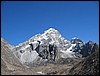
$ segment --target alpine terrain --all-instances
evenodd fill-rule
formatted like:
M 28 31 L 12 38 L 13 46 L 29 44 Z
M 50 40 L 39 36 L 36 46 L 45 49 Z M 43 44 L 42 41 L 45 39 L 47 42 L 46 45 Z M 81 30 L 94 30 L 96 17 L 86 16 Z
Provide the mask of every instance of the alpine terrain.
M 53 28 L 51 28 L 47 30 L 42 34 L 38 34 L 32 37 L 28 40 L 16 46 L 10 45 L 7 41 L 2 38 L 1 39 L 1 74 L 4 75 L 99 75 L 99 70 L 98 65 L 99 67 L 99 45 L 96 43 L 92 41 L 88 41 L 87 43 L 84 43 L 81 39 L 77 38 L 72 38 L 71 41 L 66 40 L 58 31 Z

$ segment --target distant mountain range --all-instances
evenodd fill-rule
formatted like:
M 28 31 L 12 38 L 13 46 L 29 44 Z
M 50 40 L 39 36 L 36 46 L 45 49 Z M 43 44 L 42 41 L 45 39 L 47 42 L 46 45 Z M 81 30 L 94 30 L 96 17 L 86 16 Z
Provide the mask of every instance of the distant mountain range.
M 3 56 L 4 50 L 4 49 L 8 49 L 5 51 L 9 51 L 9 53 L 6 53 L 10 55 L 11 53 L 11 57 L 13 57 L 15 61 L 11 63 L 14 63 L 14 66 L 17 59 L 17 63 L 15 64 L 19 64 L 23 66 L 23 67 L 26 66 L 28 68 L 33 67 L 37 65 L 43 65 L 48 63 L 63 64 L 71 64 L 75 65 L 73 63 L 77 62 L 79 60 L 83 60 L 89 56 L 93 53 L 99 48 L 98 44 L 92 41 L 88 41 L 87 43 L 84 43 L 81 39 L 77 38 L 72 38 L 72 40 L 70 41 L 67 40 L 63 37 L 62 36 L 58 31 L 53 28 L 51 28 L 47 30 L 42 34 L 38 34 L 32 37 L 28 40 L 24 42 L 19 44 L 20 45 L 14 46 L 10 45 L 9 43 L 2 38 L 1 39 L 1 48 L 2 46 L 1 58 L 3 61 L 1 62 L 4 62 L 5 57 Z M 7 58 L 9 58 L 8 60 L 10 59 L 8 56 Z M 70 74 L 72 74 L 71 71 Z M 2 65 L 4 65 L 3 63 Z M 20 64 L 21 63 L 23 64 Z

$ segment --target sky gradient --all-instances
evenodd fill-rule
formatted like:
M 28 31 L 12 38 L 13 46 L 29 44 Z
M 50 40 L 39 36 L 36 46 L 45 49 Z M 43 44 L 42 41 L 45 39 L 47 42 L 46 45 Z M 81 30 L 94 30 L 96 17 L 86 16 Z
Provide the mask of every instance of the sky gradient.
M 64 38 L 68 40 L 70 40 L 74 37 L 75 37 L 79 38 L 85 42 L 87 42 L 90 40 L 94 41 L 95 42 L 99 43 L 99 2 L 97 1 L 60 1 L 2 1 L 1 4 L 1 37 L 2 37 L 6 40 L 12 45 L 18 45 L 18 44 L 23 42 L 27 40 L 31 37 L 35 35 L 40 33 L 41 34 L 46 30 L 52 27 L 53 28 L 59 31 Z

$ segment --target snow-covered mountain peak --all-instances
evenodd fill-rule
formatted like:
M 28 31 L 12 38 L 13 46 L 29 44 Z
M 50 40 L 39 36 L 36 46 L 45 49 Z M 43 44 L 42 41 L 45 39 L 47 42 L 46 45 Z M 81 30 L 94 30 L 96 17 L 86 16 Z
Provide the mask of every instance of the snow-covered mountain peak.
M 61 35 L 60 34 L 56 29 L 52 28 L 51 28 L 47 30 L 42 34 L 46 35 L 51 34 Z
M 57 30 L 53 28 L 49 28 L 49 29 L 44 32 L 46 33 L 53 32 L 57 32 Z
M 59 32 L 55 29 L 53 28 L 51 28 L 47 30 L 42 34 L 38 34 L 34 36 L 29 39 L 29 43 L 36 41 L 40 41 L 41 43 L 39 44 L 55 44 L 60 45 L 58 44 L 63 44 L 63 45 L 67 43 L 68 45 L 69 42 L 63 38 Z
M 78 39 L 80 38 L 74 37 L 71 39 Z
M 41 34 L 37 34 L 29 39 L 30 41 L 30 42 L 35 40 L 36 42 L 37 40 L 40 41 L 42 39 L 48 40 L 46 39 L 53 37 L 51 38 L 59 37 L 57 38 L 61 37 L 61 35 L 58 31 L 53 28 L 51 28 L 49 29 L 45 31 L 43 31 L 45 32 Z
M 72 37 L 71 43 L 74 44 L 78 44 L 82 43 L 83 45 L 83 41 L 81 39 L 74 37 L 73 39 Z
M 40 62 L 40 63 L 45 61 L 46 60 L 54 60 L 55 58 L 55 56 L 57 56 L 56 59 L 57 60 L 60 58 L 81 58 L 83 54 L 84 57 L 84 49 L 85 45 L 82 40 L 79 40 L 81 39 L 75 37 L 70 41 L 67 40 L 63 37 L 61 35 L 56 29 L 52 28 L 51 28 L 47 30 L 42 34 L 38 34 L 32 37 L 28 40 L 27 41 L 20 44 L 13 49 L 15 49 L 14 53 L 19 60 L 24 64 L 27 65 L 32 64 L 32 65 L 38 62 Z
M 86 43 L 88 44 L 92 44 L 91 45 L 96 43 L 90 40 Z

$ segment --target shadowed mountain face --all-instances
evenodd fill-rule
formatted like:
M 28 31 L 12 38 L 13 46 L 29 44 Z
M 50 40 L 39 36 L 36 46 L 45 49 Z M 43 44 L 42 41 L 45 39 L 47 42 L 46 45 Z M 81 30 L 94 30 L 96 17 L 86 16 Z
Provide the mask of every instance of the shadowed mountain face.
M 97 47 L 98 49 L 98 45 L 94 42 L 92 41 L 88 41 L 88 42 L 84 44 L 83 41 L 78 38 L 75 38 L 71 40 L 72 45 L 73 44 L 76 44 L 76 46 L 72 49 L 73 51 L 78 53 L 82 55 L 82 57 L 86 57 L 93 53 L 96 49 Z
M 69 75 L 99 75 L 99 49 L 96 49 L 96 51 L 86 58 L 80 62 L 75 65 L 74 64 L 74 68 L 73 66 L 69 72 Z

